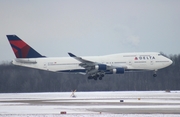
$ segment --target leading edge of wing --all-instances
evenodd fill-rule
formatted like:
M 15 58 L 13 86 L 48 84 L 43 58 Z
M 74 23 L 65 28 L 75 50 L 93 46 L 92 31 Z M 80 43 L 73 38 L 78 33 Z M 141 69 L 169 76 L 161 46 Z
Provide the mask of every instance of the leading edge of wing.
M 96 63 L 92 61 L 87 60 L 77 56 L 71 53 L 68 53 L 70 57 L 71 57 L 81 62 L 82 63 L 89 65 L 95 65 Z

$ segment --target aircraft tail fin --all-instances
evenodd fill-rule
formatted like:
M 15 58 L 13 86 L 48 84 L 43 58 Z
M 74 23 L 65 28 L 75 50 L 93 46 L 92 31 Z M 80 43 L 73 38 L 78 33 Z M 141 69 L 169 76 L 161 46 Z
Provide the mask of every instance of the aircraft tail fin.
M 8 39 L 14 53 L 17 59 L 18 58 L 33 58 L 46 57 L 44 56 L 43 56 L 40 54 L 35 50 L 27 44 L 17 36 L 15 35 L 6 35 Z

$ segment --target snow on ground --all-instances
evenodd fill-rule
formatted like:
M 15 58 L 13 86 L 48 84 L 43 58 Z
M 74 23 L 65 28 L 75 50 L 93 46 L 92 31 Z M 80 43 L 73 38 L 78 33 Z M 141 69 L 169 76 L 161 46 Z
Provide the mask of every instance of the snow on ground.
M 0 113 L 0 117 L 180 117 L 180 115 L 172 114 L 82 114 L 84 115 L 80 114 L 67 114 L 69 115 L 65 114 L 67 115 L 52 114 L 15 114 L 11 115 L 13 114 L 5 115 L 1 115 Z
M 77 92 L 74 94 L 78 97 L 74 98 L 70 97 L 71 92 L 66 92 L 44 93 L 0 93 L 0 117 L 27 117 L 25 116 L 32 117 L 55 117 L 59 116 L 64 117 L 180 117 L 180 114 L 177 114 L 177 110 L 180 109 L 180 91 L 172 91 L 168 93 L 164 91 L 122 91 L 120 92 L 117 91 L 113 92 Z M 142 114 L 132 114 L 127 112 L 127 114 L 110 114 L 113 113 L 118 113 L 118 109 L 123 109 L 128 110 L 135 109 L 132 111 L 139 109 L 142 111 Z M 152 110 L 151 114 L 143 114 L 143 110 Z M 60 111 L 65 111 L 68 113 L 65 115 L 60 115 Z M 158 110 L 162 111 L 162 114 L 158 114 L 153 110 Z M 165 114 L 164 110 L 169 110 L 170 114 Z M 124 101 L 123 103 L 120 103 L 120 99 Z M 112 110 L 108 112 L 108 110 Z M 173 114 L 173 110 L 175 110 L 174 112 Z M 98 110 L 100 111 L 93 111 Z M 134 113 L 136 112 L 131 112 Z

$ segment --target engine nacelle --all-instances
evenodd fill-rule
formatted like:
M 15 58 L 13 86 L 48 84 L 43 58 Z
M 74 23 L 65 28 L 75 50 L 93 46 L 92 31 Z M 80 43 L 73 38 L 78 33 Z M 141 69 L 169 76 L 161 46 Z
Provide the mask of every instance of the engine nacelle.
M 107 68 L 107 66 L 103 64 L 97 64 L 99 65 L 95 65 L 95 69 L 98 70 L 106 70 Z
M 124 74 L 124 68 L 116 68 L 112 70 L 113 74 Z

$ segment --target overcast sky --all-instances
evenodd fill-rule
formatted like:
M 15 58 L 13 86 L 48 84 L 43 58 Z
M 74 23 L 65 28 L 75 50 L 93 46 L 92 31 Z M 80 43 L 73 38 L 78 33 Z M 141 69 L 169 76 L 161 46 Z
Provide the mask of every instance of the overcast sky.
M 15 57 L 7 40 L 6 35 L 9 34 L 16 34 L 36 50 L 43 55 L 51 57 L 59 57 L 68 56 L 67 52 L 71 52 L 77 55 L 82 56 L 101 55 L 118 53 L 131 52 L 162 52 L 168 55 L 171 54 L 180 54 L 180 0 L 14 0 L 0 0 L 0 61 L 9 61 Z

